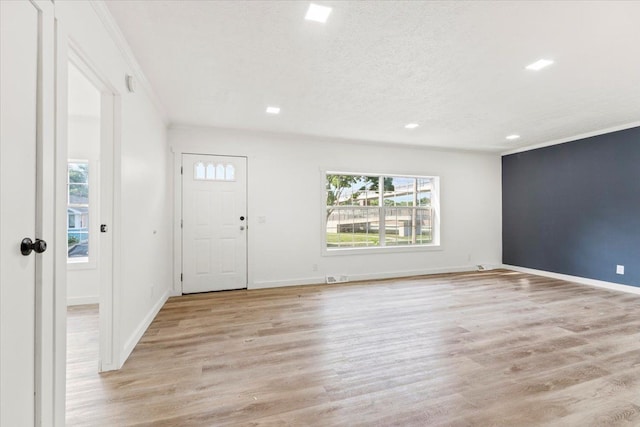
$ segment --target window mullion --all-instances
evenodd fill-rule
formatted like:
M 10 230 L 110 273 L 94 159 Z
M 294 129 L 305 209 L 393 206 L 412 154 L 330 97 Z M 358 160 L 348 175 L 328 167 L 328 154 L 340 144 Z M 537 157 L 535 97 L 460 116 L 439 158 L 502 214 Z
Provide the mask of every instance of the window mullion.
M 378 201 L 379 209 L 379 246 L 386 246 L 385 214 L 384 197 L 384 177 L 380 175 L 378 184 L 379 198 L 379 203 Z

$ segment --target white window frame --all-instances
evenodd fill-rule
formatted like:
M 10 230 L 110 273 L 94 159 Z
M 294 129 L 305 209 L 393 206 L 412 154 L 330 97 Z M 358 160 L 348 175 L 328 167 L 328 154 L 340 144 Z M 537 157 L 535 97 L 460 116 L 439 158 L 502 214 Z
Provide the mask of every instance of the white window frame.
M 442 251 L 441 236 L 440 177 L 435 175 L 423 175 L 400 173 L 390 173 L 346 171 L 321 170 L 321 234 L 322 256 L 329 256 L 356 255 L 379 253 L 396 253 L 430 251 Z M 433 235 L 432 243 L 427 244 L 385 246 L 352 247 L 330 248 L 327 247 L 326 183 L 327 175 L 341 175 L 385 177 L 419 179 L 433 179 L 433 184 L 432 203 L 433 227 L 432 231 Z M 380 217 L 384 215 L 384 206 L 378 206 Z M 380 231 L 380 241 L 384 241 L 385 235 L 384 231 Z

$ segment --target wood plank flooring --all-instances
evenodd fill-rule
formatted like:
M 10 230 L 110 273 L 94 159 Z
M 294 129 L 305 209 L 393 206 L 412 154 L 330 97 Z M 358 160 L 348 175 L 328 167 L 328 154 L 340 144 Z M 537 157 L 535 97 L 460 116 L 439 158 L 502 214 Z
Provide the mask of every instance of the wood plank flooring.
M 121 371 L 98 375 L 87 371 L 86 353 L 93 344 L 97 355 L 97 332 L 91 343 L 82 343 L 81 334 L 70 337 L 67 416 L 68 426 L 532 426 L 640 426 L 640 296 L 599 289 L 505 270 L 419 277 L 383 281 L 213 293 L 171 298 L 151 325 Z M 78 323 L 97 328 L 97 315 L 79 310 L 70 314 Z

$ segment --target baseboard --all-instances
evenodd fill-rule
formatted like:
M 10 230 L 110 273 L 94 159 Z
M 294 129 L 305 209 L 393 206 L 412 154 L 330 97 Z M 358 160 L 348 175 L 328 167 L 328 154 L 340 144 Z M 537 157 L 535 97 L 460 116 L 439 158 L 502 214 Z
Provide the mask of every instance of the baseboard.
M 94 296 L 72 297 L 67 297 L 67 306 L 72 306 L 92 304 L 99 304 L 99 296 Z
M 280 280 L 268 281 L 257 281 L 252 284 L 248 285 L 247 289 L 263 289 L 283 287 L 291 286 L 306 285 L 314 285 L 321 284 L 325 283 L 325 276 L 320 276 L 316 277 L 295 279 Z
M 160 310 L 168 299 L 171 293 L 171 289 L 167 289 L 165 292 L 144 318 L 127 341 L 121 353 L 118 370 L 122 367 L 146 331 L 149 326 L 155 318 Z
M 458 266 L 438 268 L 386 272 L 355 274 L 346 274 L 350 282 L 355 281 L 388 279 L 424 275 L 452 273 L 462 272 L 479 271 L 478 265 L 466 265 L 462 266 Z M 325 284 L 326 276 L 318 276 L 309 278 L 291 279 L 276 281 L 258 281 L 248 286 L 248 289 L 260 289 L 284 287 L 289 286 Z M 484 264 L 482 266 L 484 270 L 491 270 L 500 266 Z M 337 273 L 343 274 L 341 271 Z
M 629 293 L 640 295 L 640 287 L 630 286 L 632 285 L 626 285 L 603 281 L 575 276 L 568 275 L 540 270 L 504 264 L 502 267 L 506 269 L 524 273 L 526 273 L 563 280 L 577 283 L 602 288 Z

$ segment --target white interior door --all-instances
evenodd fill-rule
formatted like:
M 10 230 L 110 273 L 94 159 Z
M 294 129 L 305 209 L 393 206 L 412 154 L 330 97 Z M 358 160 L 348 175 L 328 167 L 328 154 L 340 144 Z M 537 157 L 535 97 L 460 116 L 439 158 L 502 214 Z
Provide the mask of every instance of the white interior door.
M 247 288 L 247 225 L 246 200 L 246 158 L 192 154 L 182 154 L 182 248 L 183 264 L 182 269 L 183 293 L 192 293 Z
M 43 255 L 32 253 L 26 257 L 21 253 L 20 244 L 23 238 L 29 238 L 35 241 L 36 236 L 37 182 L 36 168 L 38 92 L 38 52 L 39 11 L 28 1 L 14 2 L 0 1 L 0 214 L 0 426 L 29 426 L 35 423 L 35 302 L 36 268 Z

